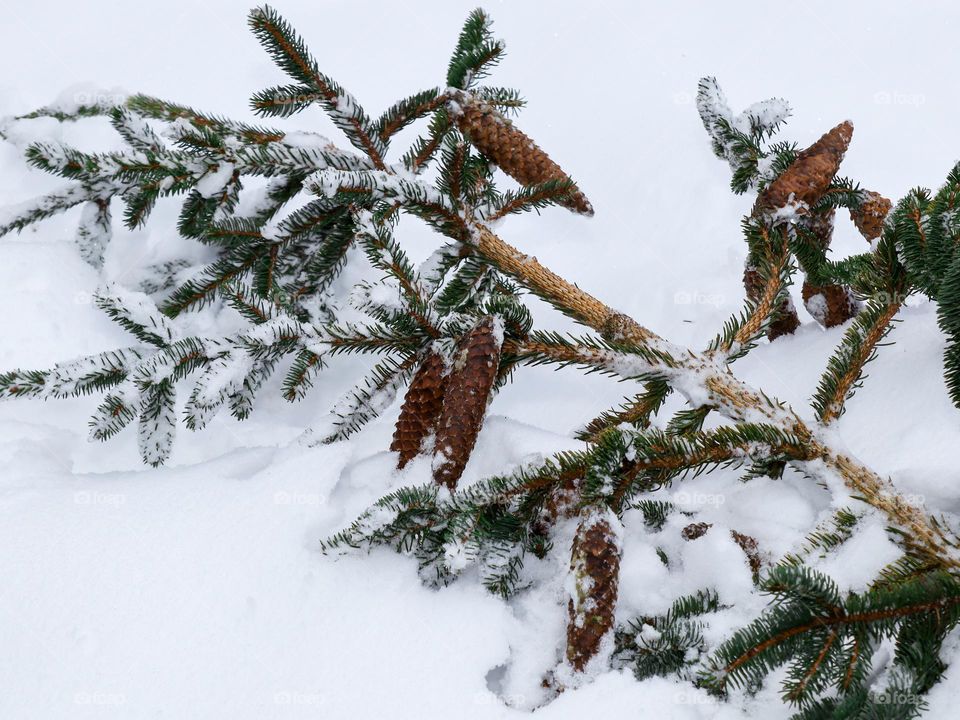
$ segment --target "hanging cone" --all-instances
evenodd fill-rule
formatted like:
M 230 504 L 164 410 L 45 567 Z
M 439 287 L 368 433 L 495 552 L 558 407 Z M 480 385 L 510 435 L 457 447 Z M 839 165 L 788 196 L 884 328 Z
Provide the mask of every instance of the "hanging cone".
M 801 325 L 791 298 L 786 298 L 777 309 L 773 321 L 768 325 L 767 338 L 772 341 L 783 335 L 791 334 Z M 755 302 L 761 297 L 764 287 L 764 282 L 759 272 L 755 269 L 749 267 L 744 271 L 743 280 L 744 286 L 748 297 Z
M 832 207 L 825 211 L 816 213 L 812 213 L 802 219 L 801 223 L 803 227 L 821 251 L 826 252 L 830 246 L 834 229 L 836 211 Z
M 867 191 L 865 200 L 858 208 L 849 210 L 851 218 L 860 232 L 866 240 L 871 241 L 881 235 L 884 222 L 892 206 L 891 201 L 878 193 L 871 191 Z
M 833 285 L 817 286 L 805 281 L 802 288 L 802 295 L 805 307 L 812 317 L 821 325 L 828 328 L 843 324 L 856 315 L 859 311 L 861 306 L 849 288 L 841 285 Z
M 560 519 L 572 517 L 577 514 L 581 494 L 580 490 L 584 477 L 583 469 L 578 469 L 561 476 L 561 481 L 550 493 L 544 501 L 542 510 L 533 527 L 534 532 L 546 537 Z
M 816 286 L 805 280 L 802 289 L 802 297 L 807 311 L 823 327 L 832 327 L 843 324 L 859 312 L 860 306 L 853 294 L 847 287 L 835 284 Z M 801 219 L 801 224 L 821 252 L 826 253 L 831 243 L 834 228 L 835 208 L 826 211 L 809 215 Z
M 573 585 L 568 607 L 567 645 L 566 660 L 575 672 L 583 672 L 591 661 L 604 649 L 604 640 L 612 633 L 618 592 L 621 548 L 619 533 L 619 521 L 613 513 L 599 511 L 595 508 L 587 508 L 583 513 L 572 547 L 570 571 Z
M 819 249 L 824 253 L 828 250 L 832 238 L 835 213 L 834 209 L 814 214 L 810 214 L 810 208 L 817 203 L 826 191 L 838 171 L 853 134 L 853 124 L 846 120 L 831 130 L 797 156 L 794 162 L 761 193 L 756 204 L 756 211 L 772 214 L 783 208 L 794 206 L 802 225 L 812 236 Z M 815 286 L 805 281 L 802 293 L 805 306 L 812 316 L 824 327 L 839 325 L 856 315 L 860 307 L 848 288 L 838 285 Z M 772 340 L 782 335 L 794 332 L 800 324 L 791 300 L 781 306 L 777 317 L 768 329 L 768 338 Z M 757 274 L 748 269 L 743 279 L 749 296 L 757 296 L 762 290 L 762 282 Z
M 499 365 L 502 342 L 502 336 L 492 316 L 486 316 L 464 338 L 457 353 L 448 381 L 442 409 L 437 425 L 433 471 L 434 480 L 453 491 L 470 457 L 485 416 L 487 401 L 494 383 Z
M 438 353 L 431 351 L 422 362 L 408 388 L 395 429 L 390 449 L 399 453 L 398 468 L 401 469 L 423 449 L 423 443 L 429 434 L 434 431 L 442 408 L 444 392 L 447 384 L 447 374 L 444 360 Z
M 772 213 L 790 205 L 801 203 L 807 207 L 812 207 L 822 196 L 829 186 L 837 172 L 852 137 L 853 127 L 852 122 L 846 121 L 835 127 L 798 155 L 794 162 L 762 192 L 757 201 L 757 208 L 768 213 Z
M 458 127 L 470 140 L 475 147 L 506 173 L 525 186 L 554 181 L 570 181 L 568 175 L 530 138 L 516 127 L 492 105 L 466 92 L 457 91 L 447 105 L 447 111 Z M 594 211 L 586 196 L 575 187 L 575 192 L 561 204 L 578 213 L 592 216 Z

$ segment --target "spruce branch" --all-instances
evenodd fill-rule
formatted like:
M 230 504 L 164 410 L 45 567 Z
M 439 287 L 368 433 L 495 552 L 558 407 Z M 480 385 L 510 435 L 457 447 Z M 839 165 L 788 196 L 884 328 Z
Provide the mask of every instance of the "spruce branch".
M 205 244 L 214 257 L 200 269 L 171 261 L 155 288 L 167 294 L 159 312 L 147 296 L 112 291 L 97 303 L 140 344 L 36 370 L 0 373 L 0 397 L 54 398 L 97 393 L 104 396 L 90 423 L 93 439 L 108 439 L 137 419 L 140 454 L 152 466 L 168 459 L 176 432 L 175 396 L 190 378 L 183 421 L 190 429 L 202 429 L 226 406 L 239 420 L 249 415 L 260 387 L 276 369 L 286 370 L 280 391 L 289 400 L 302 398 L 330 358 L 348 354 L 378 355 L 379 362 L 336 404 L 330 441 L 347 437 L 384 411 L 409 381 L 393 441 L 400 468 L 420 452 L 433 450 L 433 483 L 391 492 L 323 548 L 390 546 L 416 556 L 423 577 L 433 584 L 450 582 L 472 564 L 486 588 L 505 597 L 523 587 L 528 553 L 544 559 L 566 522 L 578 524 L 571 555 L 565 666 L 555 673 L 561 685 L 577 684 L 591 665 L 605 666 L 615 638 L 638 673 L 677 672 L 689 678 L 695 656 L 708 650 L 694 618 L 718 609 L 710 591 L 679 600 L 665 617 L 649 619 L 658 639 L 615 629 L 621 524 L 635 506 L 653 532 L 663 529 L 674 507 L 646 495 L 678 479 L 723 467 L 751 466 L 746 476 L 790 466 L 814 481 L 863 501 L 884 515 L 905 552 L 865 593 L 844 594 L 802 562 L 850 538 L 857 522 L 847 510 L 823 524 L 763 582 L 775 601 L 765 615 L 721 646 L 704 681 L 716 688 L 760 681 L 774 667 L 787 664 L 785 694 L 807 718 L 877 713 L 868 664 L 881 639 L 897 643 L 886 687 L 923 695 L 943 672 L 938 654 L 945 633 L 960 620 L 960 543 L 946 523 L 897 493 L 893 485 L 836 446 L 832 428 L 906 297 L 918 289 L 935 301 L 947 344 L 944 360 L 948 389 L 960 405 L 960 212 L 960 165 L 936 194 L 915 190 L 889 214 L 890 202 L 837 174 L 853 125 L 843 122 L 806 150 L 771 139 L 790 112 L 783 100 L 766 100 L 735 116 L 714 79 L 701 80 L 697 105 L 716 153 L 730 164 L 735 192 L 757 191 L 755 211 L 743 223 L 749 251 L 746 306 L 700 354 L 669 342 L 502 241 L 487 225 L 514 213 L 560 204 L 587 215 L 593 208 L 566 173 L 506 117 L 523 103 L 513 90 L 476 84 L 504 55 L 482 10 L 470 14 L 449 64 L 445 86 L 400 99 L 374 121 L 344 89 L 321 72 L 298 33 L 268 6 L 249 15 L 254 34 L 293 82 L 259 92 L 251 101 L 259 114 L 284 118 L 318 102 L 361 153 L 340 150 L 316 133 L 291 133 L 232 121 L 141 95 L 114 107 L 81 108 L 76 115 L 107 114 L 128 150 L 94 155 L 55 143 L 37 143 L 28 149 L 28 162 L 73 184 L 0 219 L 0 235 L 77 205 L 84 205 L 77 237 L 86 260 L 97 267 L 110 237 L 112 198 L 124 200 L 127 227 L 139 227 L 162 197 L 182 195 L 178 232 Z M 462 487 L 460 482 L 491 399 L 521 364 L 569 365 L 643 383 L 644 391 L 592 421 L 578 435 L 586 445 Z M 816 420 L 806 423 L 791 407 L 738 380 L 729 369 L 766 332 L 770 338 L 798 324 L 788 292 L 795 257 L 806 275 L 802 296 L 811 311 L 825 301 L 824 326 L 846 322 L 867 302 L 837 348 L 814 398 Z M 219 300 L 237 309 L 250 327 L 224 337 L 183 337 L 171 317 Z M 393 234 L 401 213 L 417 216 L 447 238 L 424 264 L 415 266 Z M 827 258 L 837 208 L 846 208 L 872 249 L 835 263 Z M 537 329 L 524 299 L 529 291 L 594 332 L 575 337 Z M 386 151 L 400 130 L 425 117 L 430 124 L 397 165 L 387 165 Z M 354 247 L 367 258 L 344 307 L 339 278 Z M 674 390 L 688 403 L 670 419 L 652 421 Z M 753 538 L 733 532 L 758 576 L 760 560 Z M 519 190 L 498 190 L 494 165 L 519 181 Z M 711 527 L 698 519 L 683 531 L 689 540 Z M 248 176 L 268 179 L 247 203 Z M 704 430 L 710 412 L 723 416 L 724 424 Z M 921 702 L 907 701 L 890 712 L 912 713 Z
M 815 553 L 820 553 L 820 557 L 838 547 L 852 537 L 854 531 L 861 519 L 861 515 L 848 508 L 840 508 L 834 512 L 824 521 L 818 524 L 816 528 L 808 534 L 804 540 L 796 550 L 783 556 L 779 564 L 799 567 L 803 565 L 807 559 Z
M 844 598 L 830 579 L 806 568 L 781 567 L 771 570 L 761 587 L 775 599 L 771 607 L 751 625 L 736 633 L 716 651 L 701 680 L 714 691 L 723 692 L 727 687 L 755 683 L 775 667 L 788 663 L 789 670 L 784 686 L 785 699 L 806 707 L 833 684 L 842 696 L 853 688 L 853 678 L 862 679 L 876 643 L 883 638 L 898 637 L 906 645 L 915 638 L 937 643 L 960 619 L 960 585 L 954 576 L 944 573 L 930 573 L 919 579 L 889 588 L 849 594 Z
M 378 137 L 386 145 L 395 134 L 413 122 L 441 108 L 447 100 L 447 95 L 439 89 L 435 88 L 417 93 L 396 103 L 385 111 L 377 120 L 374 125 Z
M 502 271 L 515 277 L 525 286 L 607 337 L 634 344 L 676 363 L 671 372 L 672 385 L 697 405 L 711 405 L 728 418 L 737 421 L 750 417 L 761 417 L 807 439 L 809 451 L 818 459 L 811 461 L 792 461 L 802 472 L 829 482 L 838 479 L 867 502 L 882 511 L 895 527 L 900 528 L 912 549 L 942 567 L 960 569 L 960 559 L 954 549 L 956 541 L 936 520 L 902 498 L 890 483 L 843 452 L 835 450 L 802 422 L 795 413 L 738 380 L 710 359 L 686 349 L 673 346 L 638 324 L 545 268 L 536 260 L 523 255 L 484 227 L 480 227 L 477 250 Z M 628 366 L 632 377 L 636 366 Z
M 734 115 L 724 94 L 715 78 L 706 76 L 699 81 L 696 103 L 702 122 L 710 137 L 715 155 L 729 163 L 733 175 L 731 185 L 734 192 L 741 194 L 767 181 L 762 164 L 768 164 L 772 167 L 783 160 L 777 156 L 783 155 L 787 148 L 766 148 L 764 144 L 779 128 L 791 114 L 790 106 L 784 100 L 775 98 L 755 103 L 738 115 Z
M 416 364 L 416 356 L 411 354 L 407 356 L 388 357 L 379 363 L 334 405 L 332 412 L 336 417 L 333 430 L 321 439 L 322 443 L 333 443 L 350 437 L 383 412 L 395 399 L 399 390 L 412 374 Z
M 831 358 L 812 401 L 813 407 L 820 422 L 826 425 L 839 418 L 844 411 L 845 402 L 851 397 L 862 380 L 864 366 L 874 358 L 878 347 L 893 327 L 893 322 L 901 307 L 900 300 L 892 300 L 888 302 L 870 301 L 845 333 L 843 340 Z
M 192 108 L 142 94 L 135 94 L 126 100 L 126 108 L 143 117 L 172 123 L 182 119 L 194 128 L 211 130 L 221 135 L 229 135 L 244 143 L 257 144 L 279 141 L 286 134 L 280 130 L 241 123 L 225 118 L 202 113 Z
M 793 269 L 790 259 L 786 228 L 772 227 L 750 218 L 744 222 L 745 233 L 750 234 L 757 249 L 754 255 L 755 266 L 751 270 L 756 281 L 751 285 L 747 294 L 746 306 L 740 315 L 730 318 L 725 324 L 723 330 L 708 347 L 707 352 L 720 352 L 729 363 L 741 357 L 752 348 L 763 333 L 774 335 L 775 324 L 790 301 L 788 290 Z
M 263 6 L 250 12 L 249 23 L 252 31 L 280 68 L 302 85 L 297 89 L 289 88 L 279 94 L 269 91 L 254 96 L 252 103 L 254 111 L 266 114 L 289 114 L 305 105 L 309 101 L 316 101 L 327 111 L 336 126 L 341 129 L 354 146 L 363 151 L 379 170 L 385 168 L 384 157 L 386 148 L 375 127 L 353 96 L 321 72 L 302 39 L 282 17 L 269 6 Z
M 448 88 L 468 89 L 478 80 L 486 76 L 491 68 L 499 62 L 503 55 L 505 48 L 503 42 L 493 38 L 491 30 L 492 21 L 483 10 L 478 8 L 470 13 L 462 29 L 455 49 L 449 65 L 446 79 Z
M 624 423 L 628 423 L 641 428 L 649 426 L 651 416 L 655 415 L 662 406 L 671 391 L 668 383 L 662 379 L 647 382 L 644 392 L 624 402 L 616 408 L 606 411 L 592 420 L 581 430 L 577 434 L 577 439 L 594 442 L 607 430 Z
M 693 594 L 678 598 L 664 615 L 640 618 L 630 621 L 626 627 L 618 630 L 614 662 L 614 667 L 629 667 L 639 681 L 654 676 L 674 676 L 687 679 L 707 647 L 703 632 L 705 623 L 697 619 L 724 608 L 714 590 L 700 590 Z

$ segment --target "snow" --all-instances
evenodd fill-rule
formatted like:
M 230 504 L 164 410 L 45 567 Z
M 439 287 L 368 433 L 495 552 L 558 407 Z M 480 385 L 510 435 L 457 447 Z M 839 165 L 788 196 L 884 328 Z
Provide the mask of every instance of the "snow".
M 871 522 L 867 523 L 835 552 L 815 567 L 835 580 L 842 591 L 864 592 L 883 567 L 897 560 L 901 553 L 891 541 L 880 518 L 873 518 Z
M 805 302 L 805 306 L 808 312 L 818 323 L 825 324 L 827 319 L 828 307 L 826 297 L 820 292 L 809 297 Z
M 282 141 L 288 146 L 297 148 L 320 149 L 329 149 L 331 145 L 336 145 L 328 138 L 320 134 L 300 131 L 292 131 L 284 134 Z
M 788 103 L 780 98 L 773 98 L 755 103 L 747 107 L 738 118 L 737 127 L 741 132 L 748 133 L 755 128 L 771 129 L 783 123 L 791 115 L 792 111 Z
M 135 324 L 141 327 L 166 345 L 180 338 L 178 330 L 168 318 L 160 313 L 152 299 L 145 293 L 134 291 L 128 291 L 115 285 L 111 285 L 97 293 L 97 299 L 112 306 L 117 306 L 125 317 Z
M 210 198 L 222 192 L 234 173 L 235 168 L 231 163 L 221 161 L 209 172 L 199 179 L 195 186 L 195 188 L 200 195 L 206 198 Z
M 289 405 L 270 380 L 249 420 L 238 424 L 223 411 L 198 434 L 180 428 L 168 467 L 153 470 L 140 463 L 133 427 L 107 443 L 87 443 L 87 423 L 100 397 L 0 405 L 0 718 L 80 718 L 525 717 L 540 704 L 536 717 L 786 718 L 773 681 L 756 696 L 721 704 L 693 686 L 658 677 L 638 683 L 628 672 L 607 672 L 553 699 L 540 682 L 562 657 L 566 616 L 562 579 L 574 528 L 562 528 L 554 553 L 526 565 L 533 587 L 507 603 L 486 593 L 468 567 L 459 581 L 438 591 L 421 585 L 414 560 L 383 550 L 360 556 L 323 556 L 318 541 L 348 524 L 386 491 L 427 480 L 430 460 L 418 459 L 397 475 L 389 445 L 398 403 L 350 440 L 327 445 L 296 441 L 308 426 L 321 433 L 332 403 L 363 377 L 368 359 L 334 358 L 304 402 Z M 904 41 L 900 5 L 872 4 L 868 33 L 858 4 L 757 5 L 757 13 L 685 1 L 652 9 L 623 1 L 600 6 L 561 0 L 547 13 L 533 3 L 487 6 L 511 50 L 491 81 L 520 88 L 531 101 L 515 122 L 577 178 L 598 210 L 590 221 L 558 209 L 507 219 L 498 229 L 505 239 L 675 343 L 702 349 L 740 304 L 744 247 L 738 223 L 754 200 L 729 192 L 729 169 L 714 157 L 692 101 L 700 75 L 716 74 L 733 107 L 771 122 L 786 112 L 779 104 L 749 105 L 761 97 L 784 96 L 795 111 L 782 135 L 804 147 L 849 113 L 859 128 L 841 171 L 894 200 L 916 185 L 937 186 L 960 154 L 953 121 L 960 109 L 949 71 L 960 8 L 943 6 L 922 43 Z M 227 2 L 124 5 L 94 0 L 81 8 L 50 0 L 19 4 L 0 27 L 0 65 L 19 69 L 0 78 L 0 116 L 25 114 L 41 105 L 73 110 L 100 87 L 124 87 L 250 122 L 249 94 L 277 82 L 278 71 L 247 33 L 243 6 Z M 764 608 L 731 529 L 754 537 L 767 557 L 790 553 L 837 504 L 863 506 L 796 473 L 746 483 L 731 469 L 680 481 L 653 496 L 673 501 L 713 527 L 697 541 L 682 540 L 683 515 L 653 533 L 634 509 L 625 518 L 618 622 L 666 611 L 677 595 L 712 586 L 734 608 L 712 615 L 705 637 L 715 644 Z M 130 345 L 132 339 L 93 305 L 92 298 L 105 279 L 131 289 L 172 257 L 209 261 L 207 248 L 175 237 L 177 201 L 160 203 L 147 227 L 130 233 L 115 216 L 102 276 L 82 259 L 74 243 L 81 207 L 0 241 L 0 370 L 38 368 Z M 960 445 L 960 418 L 945 394 L 941 370 L 943 342 L 932 304 L 913 300 L 833 432 L 852 452 L 910 496 L 943 513 L 960 513 L 960 478 L 953 450 Z M 404 4 L 370 6 L 289 1 L 281 8 L 313 49 L 323 70 L 352 90 L 372 117 L 406 93 L 441 78 L 462 21 L 475 3 L 431 1 L 414 16 Z M 495 399 L 461 483 L 504 473 L 558 451 L 582 448 L 569 432 L 636 389 L 601 376 L 526 368 Z M 760 347 L 734 365 L 736 374 L 812 417 L 807 402 L 844 328 L 821 329 L 805 311 L 798 334 Z M 65 126 L 45 118 L 0 124 L 0 193 L 3 222 L 63 182 L 23 167 L 22 148 L 37 138 L 93 151 L 118 149 L 107 122 L 99 118 Z M 849 542 L 817 563 L 844 588 L 859 589 L 896 553 L 879 519 L 868 515 Z M 328 136 L 344 149 L 350 146 L 319 109 L 291 119 L 285 144 L 317 150 Z M 757 62 L 757 44 L 739 41 L 785 27 L 804 42 L 803 64 Z M 427 279 L 439 260 L 436 235 L 405 218 L 397 236 Z M 960 645 L 953 637 L 943 651 L 953 665 L 931 695 L 930 717 L 949 716 L 960 697 Z M 213 307 L 190 317 L 180 333 L 223 331 L 232 312 Z M 833 257 L 867 248 L 840 212 Z M 575 332 L 573 323 L 537 303 L 537 326 Z M 294 322 L 282 318 L 252 333 L 266 343 Z M 214 195 L 230 177 L 223 162 L 205 186 Z M 419 128 L 406 130 L 393 142 L 390 162 Z M 587 88 L 591 102 L 570 102 L 570 88 Z M 227 57 L 230 71 L 197 71 Z
M 44 105 L 46 110 L 68 114 L 73 114 L 82 108 L 101 107 L 109 108 L 125 101 L 129 93 L 117 87 L 107 89 L 91 83 L 78 83 L 62 90 L 53 101 Z

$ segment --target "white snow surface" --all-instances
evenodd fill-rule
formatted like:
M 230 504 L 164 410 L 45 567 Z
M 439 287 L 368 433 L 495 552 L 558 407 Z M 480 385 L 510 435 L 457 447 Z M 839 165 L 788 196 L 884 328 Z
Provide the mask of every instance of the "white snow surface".
M 181 426 L 169 465 L 155 470 L 140 464 L 133 428 L 104 445 L 87 442 L 87 420 L 100 398 L 0 404 L 0 718 L 231 718 L 521 718 L 547 698 L 540 682 L 562 656 L 565 617 L 563 573 L 574 528 L 561 528 L 554 554 L 527 566 L 535 587 L 507 603 L 488 594 L 470 573 L 442 591 L 422 586 L 413 561 L 385 550 L 366 556 L 324 557 L 318 543 L 391 489 L 428 479 L 430 461 L 421 457 L 399 474 L 388 448 L 398 401 L 354 439 L 325 446 L 295 441 L 307 427 L 324 428 L 332 402 L 361 378 L 370 361 L 351 357 L 334 361 L 302 403 L 283 402 L 276 379 L 261 391 L 251 419 L 239 424 L 223 413 L 197 434 Z M 575 177 L 597 210 L 589 220 L 557 208 L 507 220 L 498 229 L 504 238 L 673 341 L 701 349 L 739 306 L 745 245 L 738 225 L 753 199 L 729 193 L 729 167 L 714 157 L 693 102 L 699 77 L 715 74 L 735 110 L 768 97 L 784 97 L 794 110 L 780 137 L 807 145 L 848 115 L 858 127 L 841 172 L 896 200 L 914 185 L 937 187 L 960 156 L 960 99 L 952 72 L 960 7 L 943 1 L 927 13 L 921 42 L 905 33 L 902 5 L 891 2 L 763 4 L 741 8 L 683 0 L 661 4 L 558 2 L 485 4 L 510 51 L 490 82 L 519 88 L 531 104 L 515 121 Z M 35 0 L 6 8 L 0 38 L 0 118 L 46 106 L 75 107 L 103 96 L 139 91 L 246 121 L 251 93 L 286 80 L 247 31 L 244 5 L 228 1 L 128 3 Z M 676 596 L 712 586 L 734 610 L 715 614 L 705 636 L 718 643 L 764 608 L 730 529 L 754 536 L 769 560 L 789 552 L 834 508 L 831 493 L 796 473 L 743 483 L 732 470 L 680 482 L 660 493 L 714 527 L 694 543 L 679 539 L 682 518 L 674 516 L 660 534 L 646 530 L 637 510 L 625 516 L 619 621 L 664 612 Z M 114 206 L 114 232 L 101 275 L 82 260 L 73 241 L 80 209 L 0 240 L 0 370 L 32 369 L 131 344 L 131 338 L 93 305 L 92 296 L 105 281 L 133 289 L 148 267 L 185 254 L 202 263 L 208 250 L 175 238 L 177 203 L 161 202 L 146 228 L 124 231 Z M 960 513 L 960 414 L 946 397 L 941 368 L 942 341 L 932 304 L 913 300 L 835 431 L 848 448 L 915 500 L 944 513 Z M 307 40 L 324 71 L 347 87 L 373 116 L 404 95 L 441 83 L 457 34 L 474 1 L 405 3 L 280 0 L 276 6 Z M 468 483 L 559 450 L 577 448 L 570 431 L 636 389 L 601 376 L 526 368 L 496 398 L 462 482 Z M 541 707 L 536 718 L 788 718 L 774 681 L 753 698 L 735 695 L 726 704 L 670 679 L 635 680 L 629 672 L 607 672 Z M 734 366 L 737 374 L 810 416 L 807 401 L 843 328 L 824 331 L 801 309 L 804 324 L 795 335 L 758 348 Z M 21 204 L 63 182 L 25 167 L 21 150 L 36 137 L 96 150 L 118 147 L 112 128 L 101 118 L 70 125 L 39 119 L 0 126 L 0 206 Z M 856 591 L 897 552 L 873 518 L 853 541 L 816 565 Z M 943 650 L 952 667 L 930 696 L 929 718 L 951 716 L 960 697 L 960 645 L 953 637 Z M 322 111 L 314 108 L 279 124 L 350 146 Z M 399 237 L 418 263 L 438 245 L 429 228 L 405 218 Z M 181 333 L 221 334 L 230 317 L 209 309 L 191 316 Z M 867 247 L 841 212 L 833 246 L 837 258 Z M 537 305 L 539 327 L 572 330 L 571 322 Z M 794 44 L 804 51 L 775 61 L 757 52 Z M 391 161 L 414 135 L 409 129 L 394 142 Z M 668 570 L 656 556 L 660 546 L 676 561 Z

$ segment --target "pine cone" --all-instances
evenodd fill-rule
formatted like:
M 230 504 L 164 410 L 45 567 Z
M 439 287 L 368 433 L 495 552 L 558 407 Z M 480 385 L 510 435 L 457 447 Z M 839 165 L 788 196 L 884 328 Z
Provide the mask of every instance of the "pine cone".
M 812 317 L 822 326 L 828 328 L 843 324 L 859 312 L 860 306 L 853 294 L 846 286 L 832 284 L 823 286 L 816 286 L 805 280 L 802 289 L 802 297 L 806 308 Z M 808 231 L 819 250 L 824 253 L 828 251 L 832 238 L 835 216 L 835 208 L 826 211 L 809 215 L 802 219 L 803 227 Z
M 446 485 L 453 492 L 470 457 L 483 422 L 488 398 L 496 377 L 501 353 L 502 335 L 497 329 L 492 316 L 486 316 L 463 339 L 450 374 L 437 427 L 433 473 L 435 482 Z
M 580 490 L 584 477 L 583 472 L 579 470 L 569 472 L 560 478 L 561 482 L 555 487 L 545 499 L 539 516 L 534 526 L 534 530 L 540 534 L 545 536 L 549 534 L 550 530 L 560 519 L 573 517 L 577 512 Z
M 860 306 L 853 294 L 847 287 L 840 285 L 815 286 L 805 280 L 802 289 L 802 295 L 806 309 L 821 325 L 828 328 L 843 324 L 859 312 Z
M 893 206 L 890 200 L 873 191 L 867 191 L 865 200 L 858 209 L 850 209 L 850 217 L 866 240 L 871 241 L 881 235 L 885 218 Z
M 804 218 L 802 222 L 803 228 L 809 233 L 813 240 L 821 251 L 826 252 L 831 244 L 834 227 L 835 216 L 836 214 L 835 209 L 831 207 L 824 212 L 812 213 Z
M 776 310 L 775 317 L 768 327 L 767 333 L 768 339 L 772 341 L 781 336 L 791 334 L 799 327 L 800 323 L 791 299 L 787 297 Z M 743 282 L 748 297 L 755 302 L 759 299 L 763 291 L 764 283 L 758 271 L 749 267 L 744 271 Z
M 827 189 L 837 172 L 853 134 L 853 124 L 846 120 L 825 134 L 811 146 L 800 153 L 792 164 L 763 191 L 757 201 L 757 208 L 767 212 L 774 212 L 793 203 L 803 203 L 809 208 L 819 200 Z
M 620 522 L 611 513 L 601 514 L 595 509 L 588 509 L 580 523 L 572 547 L 570 571 L 574 581 L 574 590 L 568 604 L 567 649 L 566 658 L 575 672 L 582 672 L 601 649 L 604 638 L 612 631 L 618 592 L 621 547 L 619 537 L 611 523 Z
M 434 431 L 442 408 L 447 379 L 446 367 L 443 359 L 438 353 L 431 351 L 422 362 L 408 388 L 395 429 L 390 449 L 399 452 L 398 468 L 402 468 L 422 450 L 423 442 L 429 434 Z
M 685 540 L 690 541 L 696 540 L 706 534 L 708 530 L 712 527 L 712 523 L 698 522 L 685 526 L 681 531 L 681 535 Z
M 533 140 L 517 128 L 492 105 L 468 93 L 459 91 L 452 98 L 447 107 L 447 111 L 462 132 L 468 137 L 475 147 L 509 175 L 525 186 L 552 181 L 569 181 L 569 177 Z M 576 212 L 590 216 L 594 213 L 592 206 L 584 194 L 575 187 L 575 192 L 561 204 Z

